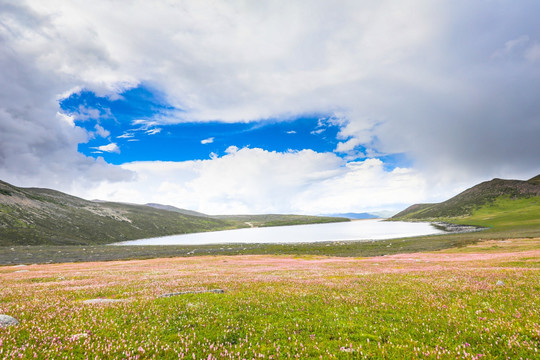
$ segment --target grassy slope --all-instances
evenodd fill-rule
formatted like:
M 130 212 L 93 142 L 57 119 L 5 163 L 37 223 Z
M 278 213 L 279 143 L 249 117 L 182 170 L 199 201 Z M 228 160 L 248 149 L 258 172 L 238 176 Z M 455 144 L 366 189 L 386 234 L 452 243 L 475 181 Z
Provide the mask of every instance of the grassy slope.
M 88 201 L 49 189 L 19 188 L 0 182 L 0 245 L 30 245 L 47 244 L 51 245 L 102 244 L 116 241 L 191 232 L 217 230 L 238 227 L 238 223 L 223 220 L 198 217 L 152 208 L 148 206 Z
M 474 210 L 470 216 L 459 218 L 448 218 L 454 222 L 462 224 L 476 225 L 490 227 L 502 231 L 517 229 L 532 230 L 540 228 L 540 196 L 526 198 L 512 199 L 506 196 L 498 198 L 491 203 L 482 206 Z
M 527 181 L 495 179 L 478 185 L 444 202 L 437 204 L 426 204 L 414 205 L 394 216 L 391 220 L 420 221 L 445 221 L 458 224 L 483 226 L 490 229 L 474 236 L 481 238 L 490 237 L 497 239 L 508 237 L 540 237 L 540 175 Z
M 468 216 L 472 215 L 474 211 L 489 205 L 500 198 L 520 199 L 540 196 L 540 183 L 536 177 L 527 181 L 494 179 L 477 185 L 469 189 L 446 201 L 435 204 L 420 204 L 414 205 L 395 215 L 392 219 L 399 220 L 428 220 L 444 218 L 452 218 Z
M 88 245 L 105 244 L 120 241 L 177 234 L 210 231 L 248 227 L 247 221 L 252 221 L 253 226 L 269 226 L 341 221 L 348 221 L 348 219 L 290 215 L 274 215 L 211 217 L 179 209 L 173 211 L 142 205 L 106 202 L 92 202 L 49 189 L 27 188 L 19 188 L 0 181 L 0 246 L 37 245 Z

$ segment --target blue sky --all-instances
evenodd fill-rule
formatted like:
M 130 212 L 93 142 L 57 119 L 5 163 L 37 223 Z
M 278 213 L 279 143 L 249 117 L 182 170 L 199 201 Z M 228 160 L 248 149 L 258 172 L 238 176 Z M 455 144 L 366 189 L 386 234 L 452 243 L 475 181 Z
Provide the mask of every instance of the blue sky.
M 183 112 L 169 105 L 152 89 L 142 85 L 112 97 L 100 97 L 91 91 L 85 90 L 75 93 L 60 101 L 60 107 L 64 113 L 74 117 L 75 124 L 83 128 L 92 135 L 88 142 L 79 144 L 77 149 L 83 154 L 93 157 L 102 157 L 109 163 L 117 165 L 134 161 L 175 161 L 200 160 L 223 155 L 230 146 L 253 148 L 282 152 L 309 149 L 319 152 L 333 152 L 341 139 L 337 138 L 341 125 L 332 121 L 331 115 L 323 114 L 300 116 L 288 119 L 269 119 L 246 122 L 229 123 L 217 121 L 197 122 L 183 122 L 175 124 L 163 124 L 160 118 Z M 365 148 L 359 145 L 354 149 L 362 155 L 351 158 L 346 152 L 337 154 L 350 160 L 364 159 Z M 399 161 L 404 161 L 404 157 L 394 156 L 386 156 L 394 166 Z M 102 150 L 98 148 L 115 143 L 118 148 Z M 96 127 L 101 127 L 102 136 Z

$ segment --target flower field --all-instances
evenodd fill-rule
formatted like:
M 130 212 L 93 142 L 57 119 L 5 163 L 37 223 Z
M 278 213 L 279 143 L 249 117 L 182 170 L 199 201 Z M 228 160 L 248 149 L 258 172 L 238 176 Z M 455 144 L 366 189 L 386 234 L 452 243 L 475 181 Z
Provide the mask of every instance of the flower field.
M 441 359 L 540 359 L 540 248 L 538 240 L 506 240 L 459 250 L 362 258 L 272 256 L 260 255 L 222 256 L 0 267 L 0 313 L 16 317 L 21 325 L 0 328 L 0 358 L 5 359 L 148 359 L 289 359 L 418 358 Z M 225 293 L 195 293 L 162 298 L 161 294 L 222 288 Z M 112 299 L 118 301 L 86 303 L 91 299 Z

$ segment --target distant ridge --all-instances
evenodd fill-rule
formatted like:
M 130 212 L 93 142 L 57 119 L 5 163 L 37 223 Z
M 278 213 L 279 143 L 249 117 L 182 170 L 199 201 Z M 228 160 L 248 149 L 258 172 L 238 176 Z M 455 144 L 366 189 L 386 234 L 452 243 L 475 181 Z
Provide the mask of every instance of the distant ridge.
M 492 203 L 498 199 L 504 197 L 512 199 L 529 198 L 529 197 L 540 196 L 540 174 L 526 181 L 518 180 L 507 180 L 496 178 L 492 180 L 484 182 L 472 187 L 444 202 L 433 204 L 417 204 L 413 205 L 393 216 L 392 219 L 397 220 L 414 220 L 469 216 L 475 210 L 485 205 Z
M 179 208 L 169 205 L 165 205 L 154 203 L 147 203 L 146 206 L 152 207 L 158 209 L 176 212 L 187 215 L 203 217 L 210 217 L 209 215 L 202 213 L 196 211 Z
M 375 214 L 369 213 L 337 213 L 335 214 L 325 214 L 322 216 L 341 217 L 355 220 L 368 219 L 377 219 L 382 217 L 380 216 Z

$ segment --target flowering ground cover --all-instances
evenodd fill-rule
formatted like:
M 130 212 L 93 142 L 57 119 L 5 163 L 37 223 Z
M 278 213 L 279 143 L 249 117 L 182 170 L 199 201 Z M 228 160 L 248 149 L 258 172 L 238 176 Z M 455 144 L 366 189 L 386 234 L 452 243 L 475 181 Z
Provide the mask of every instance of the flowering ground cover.
M 190 359 L 224 359 L 351 358 L 531 359 L 540 358 L 540 239 L 509 240 L 477 243 L 462 249 L 367 258 L 345 258 L 314 256 L 254 255 L 201 257 L 0 267 L 0 312 L 17 318 L 21 325 L 0 328 L 0 358 L 99 359 L 125 358 Z M 161 294 L 222 288 L 225 293 L 199 293 L 160 298 Z M 84 303 L 85 300 L 102 298 L 121 301 Z

